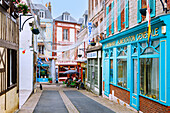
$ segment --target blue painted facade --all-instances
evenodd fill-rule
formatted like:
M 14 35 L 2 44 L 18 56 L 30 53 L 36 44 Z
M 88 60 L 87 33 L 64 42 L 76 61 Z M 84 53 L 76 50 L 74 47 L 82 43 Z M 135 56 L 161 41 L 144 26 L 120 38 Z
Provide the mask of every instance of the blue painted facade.
M 170 21 L 168 21 L 170 17 L 170 15 L 162 15 L 164 16 L 159 16 L 151 20 L 152 35 L 151 38 L 152 43 L 148 46 L 147 40 L 148 36 L 147 35 L 147 22 L 145 22 L 132 28 L 131 28 L 100 41 L 101 44 L 102 42 L 103 58 L 102 57 L 103 67 L 102 65 L 103 74 L 104 90 L 104 94 L 109 97 L 110 91 L 110 85 L 114 85 L 112 86 L 118 87 L 129 92 L 130 92 L 130 106 L 131 106 L 137 110 L 140 110 L 140 103 L 139 98 L 142 97 L 153 101 L 161 104 L 165 106 L 170 106 L 170 58 L 170 51 L 167 50 L 170 49 L 170 36 Z M 158 60 L 159 66 L 159 80 L 156 85 L 158 85 L 159 89 L 158 93 L 159 93 L 157 97 L 154 95 L 148 95 L 143 93 L 143 90 L 140 85 L 141 85 L 141 77 L 140 73 L 141 67 L 141 59 L 145 59 L 143 58 L 155 58 L 160 60 Z M 127 62 L 127 77 L 125 77 L 127 82 L 123 83 L 122 86 L 117 82 L 123 81 L 122 79 L 118 78 L 118 61 L 124 60 L 125 58 Z M 163 28 L 161 27 L 166 26 L 166 34 L 162 33 Z M 111 58 L 113 61 L 113 69 L 110 69 L 111 62 Z M 152 50 L 152 53 L 147 53 L 148 49 Z M 138 18 L 138 22 L 140 22 L 140 18 Z M 125 54 L 121 55 L 122 51 Z M 112 71 L 113 75 L 109 73 Z
M 44 33 L 44 34 L 46 37 L 45 41 L 50 43 L 48 43 L 50 46 L 50 44 L 51 43 L 51 49 L 52 51 L 53 34 L 53 19 L 41 19 L 40 22 L 40 24 L 44 24 L 46 26 L 44 30 L 43 29 Z M 48 51 L 45 49 L 44 54 L 44 55 L 48 56 L 52 56 L 52 52 Z M 42 42 L 40 41 L 38 40 L 38 42 Z

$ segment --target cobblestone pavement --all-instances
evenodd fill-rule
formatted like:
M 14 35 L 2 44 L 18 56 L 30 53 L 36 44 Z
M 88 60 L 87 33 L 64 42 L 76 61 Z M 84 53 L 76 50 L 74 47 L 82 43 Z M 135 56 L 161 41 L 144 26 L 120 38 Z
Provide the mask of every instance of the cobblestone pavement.
M 56 99 L 59 98 L 62 103 L 64 103 L 65 106 L 67 110 L 66 112 L 73 113 L 85 113 L 83 110 L 87 110 L 86 111 L 86 113 L 92 113 L 90 111 L 90 110 L 94 110 L 92 106 L 92 105 L 99 108 L 97 109 L 102 109 L 106 111 L 120 113 L 135 113 L 135 112 L 125 107 L 107 99 L 100 96 L 98 96 L 92 93 L 85 90 L 78 90 L 75 88 L 69 88 L 63 85 L 54 84 L 50 85 L 46 84 L 43 84 L 43 90 L 41 90 L 38 88 L 37 87 L 37 92 L 33 94 L 21 108 L 19 111 L 19 113 L 44 113 L 41 111 L 36 111 L 37 107 L 35 106 L 38 106 L 41 108 L 43 106 L 39 106 L 41 104 L 39 104 L 42 100 L 39 99 L 43 96 L 42 94 L 43 91 L 48 92 L 48 90 L 52 91 L 56 91 L 57 96 L 59 94 L 60 96 L 55 97 L 53 104 L 51 102 L 50 107 L 54 104 L 54 108 L 56 106 L 55 103 Z M 70 98 L 73 96 L 69 96 L 70 94 L 68 95 L 68 92 L 73 92 L 79 95 L 79 99 L 77 98 Z M 85 101 L 81 103 L 83 104 L 78 104 L 81 98 L 89 101 Z M 90 102 L 91 107 L 88 109 L 88 102 Z M 81 108 L 83 107 L 84 106 L 86 107 L 82 110 Z M 51 101 L 48 100 L 47 98 L 48 102 L 50 102 Z M 64 107 L 63 105 L 60 107 Z M 53 110 L 52 112 L 49 113 L 53 113 Z M 62 112 L 57 111 L 60 113 Z M 45 102 L 45 100 L 42 101 Z M 43 112 L 46 113 L 48 112 Z M 45 107 L 44 105 L 43 107 Z M 46 107 L 48 107 L 47 105 Z M 62 113 L 64 113 L 63 111 Z M 57 93 L 58 91 L 58 94 Z M 77 100 L 74 100 L 75 99 Z

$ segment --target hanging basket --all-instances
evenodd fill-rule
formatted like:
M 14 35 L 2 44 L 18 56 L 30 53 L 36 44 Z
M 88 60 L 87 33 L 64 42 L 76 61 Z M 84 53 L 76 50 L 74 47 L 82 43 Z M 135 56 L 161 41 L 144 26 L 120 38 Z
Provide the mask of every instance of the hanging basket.
M 38 35 L 40 33 L 38 29 L 32 29 L 32 33 Z
M 92 46 L 95 46 L 96 44 L 96 42 L 90 42 L 91 47 Z
M 78 57 L 81 57 L 83 55 L 79 54 Z
M 147 8 L 143 8 L 139 10 L 141 14 L 141 15 L 146 16 L 146 12 Z M 150 9 L 150 14 L 152 11 L 152 9 Z

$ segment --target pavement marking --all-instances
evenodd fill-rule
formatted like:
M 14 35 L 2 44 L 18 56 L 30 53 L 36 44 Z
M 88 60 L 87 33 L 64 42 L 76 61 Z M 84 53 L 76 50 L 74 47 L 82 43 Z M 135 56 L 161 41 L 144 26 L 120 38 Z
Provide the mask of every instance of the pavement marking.
M 60 90 L 59 93 L 61 97 L 62 98 L 64 103 L 66 107 L 69 112 L 70 113 L 80 113 L 77 109 L 72 103 L 62 90 Z

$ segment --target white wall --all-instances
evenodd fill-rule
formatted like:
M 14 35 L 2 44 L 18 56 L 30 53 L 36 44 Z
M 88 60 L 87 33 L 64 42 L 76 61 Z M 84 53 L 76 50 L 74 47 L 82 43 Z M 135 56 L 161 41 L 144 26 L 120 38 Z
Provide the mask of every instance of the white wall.
M 70 42 L 75 42 L 75 29 L 70 29 Z
M 62 41 L 62 27 L 57 27 L 57 41 Z
M 23 90 L 33 90 L 33 51 L 30 51 L 30 46 L 32 46 L 32 33 L 30 29 L 29 23 L 30 23 L 34 20 L 32 19 L 28 20 L 25 24 L 23 29 L 20 33 L 19 40 L 19 89 L 21 90 L 25 89 Z M 31 16 L 21 16 L 21 26 L 25 20 Z M 22 53 L 23 50 L 26 50 L 25 54 Z

